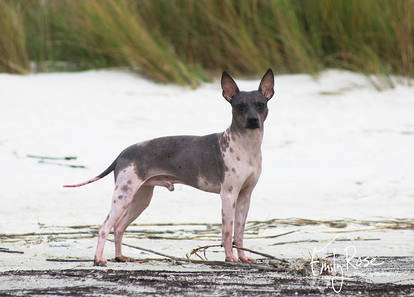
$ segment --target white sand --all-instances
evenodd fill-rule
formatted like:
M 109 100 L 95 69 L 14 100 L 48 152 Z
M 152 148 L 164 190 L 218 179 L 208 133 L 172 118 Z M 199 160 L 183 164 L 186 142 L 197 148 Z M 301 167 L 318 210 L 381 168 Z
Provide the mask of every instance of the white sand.
M 116 71 L 88 71 L 79 73 L 38 74 L 23 76 L 0 74 L 0 162 L 2 166 L 1 181 L 0 233 L 30 232 L 39 231 L 39 224 L 66 226 L 70 225 L 101 224 L 109 211 L 113 182 L 112 176 L 81 188 L 65 189 L 60 185 L 81 182 L 102 172 L 126 146 L 153 137 L 181 134 L 200 135 L 222 131 L 229 126 L 231 119 L 230 105 L 222 98 L 219 82 L 204 85 L 196 90 L 156 84 L 131 73 Z M 403 85 L 377 93 L 364 76 L 349 72 L 330 70 L 322 73 L 317 81 L 306 75 L 285 75 L 276 77 L 276 95 L 269 103 L 270 113 L 266 122 L 263 149 L 263 173 L 253 195 L 248 220 L 296 217 L 316 219 L 343 218 L 413 218 L 414 204 L 414 89 Z M 136 222 L 221 222 L 219 196 L 178 185 L 172 194 L 163 188 L 157 189 L 150 206 Z M 54 156 L 78 156 L 76 161 L 58 161 L 62 163 L 86 165 L 87 170 L 38 163 L 36 159 L 26 158 L 27 154 Z M 257 89 L 259 81 L 236 80 L 241 90 Z M 404 254 L 414 254 L 413 234 L 408 232 L 411 242 Z

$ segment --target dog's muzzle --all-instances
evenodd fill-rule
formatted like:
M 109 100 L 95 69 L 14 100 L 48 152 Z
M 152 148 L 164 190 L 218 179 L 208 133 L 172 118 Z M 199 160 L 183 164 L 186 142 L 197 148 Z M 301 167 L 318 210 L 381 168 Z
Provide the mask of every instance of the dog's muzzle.
M 259 120 L 258 118 L 248 118 L 247 121 L 246 128 L 249 129 L 256 129 L 260 127 Z

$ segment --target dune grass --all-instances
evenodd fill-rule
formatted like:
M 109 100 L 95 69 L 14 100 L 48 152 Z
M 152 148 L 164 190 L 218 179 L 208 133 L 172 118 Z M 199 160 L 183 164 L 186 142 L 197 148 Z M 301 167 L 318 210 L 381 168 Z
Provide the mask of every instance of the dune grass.
M 143 74 L 156 81 L 195 86 L 216 76 L 224 69 L 236 75 L 256 75 L 271 66 L 277 73 L 295 73 L 302 72 L 314 74 L 325 68 L 340 68 L 378 75 L 383 78 L 382 83 L 391 85 L 389 74 L 414 77 L 414 0 L 266 0 L 135 0 L 46 0 L 40 1 L 0 0 L 0 72 L 28 73 L 34 71 L 78 70 L 109 67 L 125 67 Z M 31 60 L 36 67 L 31 67 Z
M 29 72 L 29 57 L 26 45 L 26 39 L 23 21 L 22 9 L 20 5 L 13 5 L 5 1 L 0 1 L 0 72 L 8 72 L 25 73 Z

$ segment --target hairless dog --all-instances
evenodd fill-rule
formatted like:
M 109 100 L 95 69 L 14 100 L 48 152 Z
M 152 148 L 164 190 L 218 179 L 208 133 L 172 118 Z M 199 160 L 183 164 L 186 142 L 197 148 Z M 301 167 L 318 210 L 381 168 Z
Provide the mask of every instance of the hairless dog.
M 122 238 L 127 226 L 135 220 L 150 203 L 155 186 L 164 186 L 173 192 L 175 183 L 188 185 L 204 191 L 220 194 L 222 202 L 222 245 L 225 251 L 225 261 L 234 262 L 255 263 L 254 259 L 247 257 L 242 249 L 238 249 L 238 259 L 233 253 L 232 240 L 233 226 L 234 224 L 234 245 L 242 248 L 244 229 L 252 192 L 261 174 L 262 164 L 261 146 L 263 137 L 263 125 L 268 113 L 267 103 L 274 94 L 274 76 L 272 70 L 268 69 L 261 81 L 257 91 L 241 92 L 229 73 L 223 72 L 221 82 L 223 97 L 232 105 L 232 124 L 224 132 L 202 136 L 175 136 L 158 138 L 138 143 L 126 148 L 103 173 L 88 181 L 75 185 L 67 185 L 63 187 L 77 187 L 99 180 L 114 170 L 115 188 L 112 198 L 111 210 L 100 228 L 97 247 L 93 263 L 98 266 L 106 266 L 106 261 L 103 257 L 104 244 L 110 231 L 114 228 L 115 244 L 115 260 L 124 262 L 132 260 L 122 255 Z

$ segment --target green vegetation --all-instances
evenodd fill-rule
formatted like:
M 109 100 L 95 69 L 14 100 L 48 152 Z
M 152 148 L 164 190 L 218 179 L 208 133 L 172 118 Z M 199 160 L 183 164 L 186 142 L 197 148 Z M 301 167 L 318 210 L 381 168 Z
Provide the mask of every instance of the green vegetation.
M 325 68 L 341 68 L 381 75 L 386 78 L 391 74 L 414 77 L 414 1 L 410 0 L 204 0 L 43 0 L 36 1 L 16 0 L 0 0 L 0 72 L 28 73 L 32 71 L 30 61 L 35 62 L 35 71 L 77 70 L 107 67 L 127 67 L 156 81 L 195 86 L 200 82 L 216 76 L 224 69 L 234 74 L 247 76 L 263 72 L 266 68 L 271 67 L 278 73 L 304 72 L 314 74 Z

